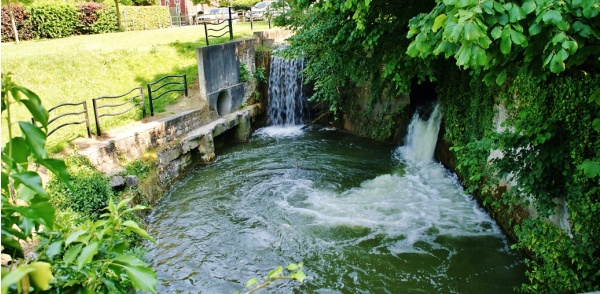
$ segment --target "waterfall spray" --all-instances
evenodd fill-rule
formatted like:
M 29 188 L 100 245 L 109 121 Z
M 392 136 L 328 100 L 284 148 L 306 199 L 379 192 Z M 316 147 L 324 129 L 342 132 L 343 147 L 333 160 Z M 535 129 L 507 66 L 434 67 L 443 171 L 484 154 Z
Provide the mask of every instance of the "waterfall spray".
M 430 116 L 427 120 L 423 120 L 416 112 L 414 115 L 408 128 L 404 146 L 400 148 L 400 152 L 402 153 L 405 160 L 419 162 L 432 161 L 434 158 L 434 154 L 441 122 L 442 114 L 438 103 L 433 110 Z

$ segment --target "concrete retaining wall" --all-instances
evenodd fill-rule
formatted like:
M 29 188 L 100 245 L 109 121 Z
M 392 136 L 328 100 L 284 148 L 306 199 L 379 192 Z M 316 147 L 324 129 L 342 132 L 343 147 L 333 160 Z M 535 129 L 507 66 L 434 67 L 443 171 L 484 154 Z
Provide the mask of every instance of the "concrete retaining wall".
M 228 114 L 233 110 L 237 109 L 247 100 L 248 96 L 246 93 L 252 93 L 254 89 L 245 89 L 246 85 L 240 80 L 240 68 L 243 62 L 250 73 L 255 69 L 254 60 L 254 47 L 258 40 L 253 38 L 238 41 L 198 48 L 197 53 L 200 96 L 208 103 L 210 112 L 218 116 L 222 116 Z
M 254 36 L 258 39 L 259 44 L 270 47 L 285 42 L 286 39 L 293 35 L 294 35 L 294 31 L 289 30 L 275 29 L 263 31 L 258 32 L 254 32 Z

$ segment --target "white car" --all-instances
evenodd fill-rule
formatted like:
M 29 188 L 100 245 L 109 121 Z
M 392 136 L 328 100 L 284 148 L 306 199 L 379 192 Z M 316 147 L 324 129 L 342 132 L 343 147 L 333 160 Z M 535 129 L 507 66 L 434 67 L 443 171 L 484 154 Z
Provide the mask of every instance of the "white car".
M 213 23 L 218 21 L 227 20 L 229 17 L 228 8 L 226 7 L 222 7 L 224 8 L 216 8 L 212 9 L 206 14 L 202 14 L 197 17 L 199 23 L 205 22 L 209 22 Z M 231 18 L 233 22 L 237 21 L 238 16 L 236 12 L 232 10 L 231 13 Z
M 277 16 L 283 11 L 289 10 L 289 4 L 284 1 L 263 1 L 256 4 L 248 11 L 245 14 L 246 19 L 262 20 L 266 19 L 269 12 L 273 16 Z

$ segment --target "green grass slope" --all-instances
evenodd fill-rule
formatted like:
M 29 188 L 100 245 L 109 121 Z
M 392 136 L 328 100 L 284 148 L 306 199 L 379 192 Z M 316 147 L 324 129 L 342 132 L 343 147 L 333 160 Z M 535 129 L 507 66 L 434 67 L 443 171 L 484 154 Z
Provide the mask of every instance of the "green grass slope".
M 87 101 L 91 124 L 94 131 L 93 114 L 91 99 L 102 96 L 120 95 L 135 87 L 143 86 L 146 93 L 146 83 L 152 82 L 165 75 L 174 75 L 187 74 L 188 84 L 197 82 L 196 48 L 205 46 L 204 26 L 185 26 L 156 30 L 123 32 L 97 35 L 76 36 L 60 39 L 27 41 L 19 43 L 3 43 L 1 49 L 1 69 L 3 75 L 11 73 L 14 81 L 30 89 L 40 96 L 45 107 L 49 108 L 61 103 Z M 58 144 L 86 134 L 84 125 L 64 127 L 49 138 L 50 144 Z M 141 118 L 141 111 L 132 111 L 125 115 L 108 120 L 106 124 L 102 123 L 103 130 L 113 127 L 120 126 Z M 234 39 L 252 35 L 249 23 L 238 23 L 234 25 Z M 164 111 L 164 106 L 177 102 L 180 94 L 155 101 L 155 112 Z M 2 146 L 7 140 L 7 125 L 3 112 L 2 127 Z M 15 115 L 17 120 L 29 120 L 25 110 L 17 109 Z M 254 27 L 254 31 L 264 30 L 268 28 L 267 23 L 257 22 Z M 228 36 L 217 39 L 211 39 L 211 45 L 228 41 Z M 13 131 L 19 127 L 13 125 Z

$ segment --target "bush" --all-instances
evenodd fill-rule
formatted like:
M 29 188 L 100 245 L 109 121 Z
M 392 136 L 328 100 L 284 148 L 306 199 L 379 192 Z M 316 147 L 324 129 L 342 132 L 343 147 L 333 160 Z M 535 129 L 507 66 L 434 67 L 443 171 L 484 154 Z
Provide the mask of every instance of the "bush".
M 30 40 L 34 38 L 33 28 L 29 20 L 29 13 L 21 5 L 17 4 L 11 5 L 16 25 L 20 40 Z M 2 6 L 1 17 L 1 41 L 6 42 L 15 41 L 15 38 L 10 19 L 9 10 L 8 6 Z
M 70 191 L 65 184 L 55 177 L 52 177 L 48 183 L 47 190 L 51 197 L 51 203 L 58 209 L 63 210 L 72 209 L 73 211 L 81 213 L 92 219 L 98 219 L 103 212 L 104 207 L 108 205 L 110 197 L 113 197 L 113 192 L 109 184 L 109 179 L 93 167 L 87 158 L 80 155 L 72 155 L 65 158 L 65 162 L 71 175 L 71 180 L 74 190 Z
M 78 16 L 77 10 L 74 6 L 58 4 L 43 4 L 30 7 L 30 14 L 31 22 L 36 32 L 36 37 L 41 38 L 58 38 L 71 36 L 74 34 L 77 22 Z
M 98 3 L 91 2 L 89 3 L 83 3 L 78 6 L 79 13 L 78 16 L 76 27 L 74 32 L 76 35 L 93 34 L 92 27 L 97 21 L 99 17 L 100 11 L 104 8 L 102 4 Z
M 93 24 L 91 30 L 91 34 L 98 34 L 116 32 L 118 31 L 118 23 L 116 11 L 115 7 L 108 7 L 98 11 L 98 19 Z

